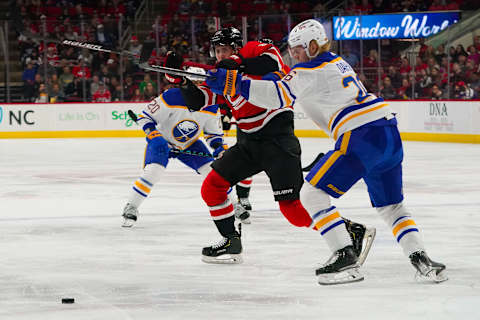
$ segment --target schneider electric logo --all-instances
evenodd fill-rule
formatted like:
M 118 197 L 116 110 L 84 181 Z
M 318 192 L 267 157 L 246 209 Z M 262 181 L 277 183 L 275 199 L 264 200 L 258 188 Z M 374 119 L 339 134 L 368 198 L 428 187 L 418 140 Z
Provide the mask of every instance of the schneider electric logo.
M 129 116 L 127 111 L 112 111 L 112 120 L 117 120 L 124 121 L 125 128 L 126 127 L 130 127 L 132 126 L 134 122 Z

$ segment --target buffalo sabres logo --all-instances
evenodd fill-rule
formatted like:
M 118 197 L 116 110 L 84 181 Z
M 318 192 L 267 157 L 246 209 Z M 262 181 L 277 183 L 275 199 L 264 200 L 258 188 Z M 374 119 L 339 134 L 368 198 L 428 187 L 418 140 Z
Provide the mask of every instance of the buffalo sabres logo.
M 191 120 L 182 120 L 174 127 L 173 132 L 173 137 L 178 141 L 182 143 L 189 141 L 191 138 L 195 137 L 199 129 L 199 125 L 195 122 Z

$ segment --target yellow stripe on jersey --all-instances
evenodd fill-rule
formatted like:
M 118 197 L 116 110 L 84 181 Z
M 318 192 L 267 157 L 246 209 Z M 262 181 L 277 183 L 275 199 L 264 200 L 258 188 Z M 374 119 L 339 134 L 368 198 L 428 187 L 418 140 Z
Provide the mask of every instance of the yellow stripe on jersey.
M 332 154 L 310 181 L 311 186 L 312 184 L 314 187 L 323 176 L 331 167 L 335 162 L 341 155 L 345 155 L 348 148 L 349 141 L 351 136 L 351 131 L 348 131 L 343 134 L 340 150 L 333 152 Z
M 347 122 L 352 119 L 365 114 L 379 109 L 388 105 L 388 104 L 385 103 L 385 104 L 378 105 L 374 107 L 370 108 L 354 114 L 347 117 L 339 123 L 337 124 L 333 133 L 333 137 L 336 141 L 337 138 L 337 135 L 340 128 L 341 127 Z
M 285 103 L 285 106 L 291 106 L 292 102 L 292 100 L 289 96 L 288 92 L 285 89 L 282 83 L 281 82 L 277 82 L 278 86 L 280 89 L 282 93 L 283 98 Z
M 177 105 L 171 105 L 166 102 L 163 97 L 163 95 L 160 95 L 160 99 L 162 100 L 166 107 L 173 108 L 189 109 L 185 106 Z

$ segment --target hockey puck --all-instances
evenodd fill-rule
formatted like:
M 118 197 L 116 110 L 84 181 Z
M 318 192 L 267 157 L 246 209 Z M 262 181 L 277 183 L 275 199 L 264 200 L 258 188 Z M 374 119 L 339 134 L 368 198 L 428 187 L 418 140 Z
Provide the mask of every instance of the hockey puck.
M 74 298 L 62 298 L 61 302 L 63 303 L 61 304 L 73 304 L 75 302 Z

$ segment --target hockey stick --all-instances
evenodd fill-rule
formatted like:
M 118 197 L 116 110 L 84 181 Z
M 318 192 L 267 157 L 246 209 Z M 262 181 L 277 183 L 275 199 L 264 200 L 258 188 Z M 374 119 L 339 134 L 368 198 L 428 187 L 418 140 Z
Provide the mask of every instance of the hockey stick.
M 193 80 L 197 80 L 202 81 L 207 79 L 208 77 L 207 75 L 186 71 L 179 69 L 177 69 L 166 67 L 155 65 L 150 65 L 146 62 L 142 63 L 138 65 L 143 69 L 147 70 L 161 73 L 165 73 L 180 76 L 187 76 L 191 78 Z
M 314 166 L 325 154 L 321 152 L 316 156 L 316 157 L 314 161 L 307 166 L 303 168 L 302 167 L 302 171 L 307 172 L 309 172 Z
M 202 157 L 213 158 L 213 157 L 210 153 L 198 152 L 186 150 L 186 151 L 181 150 L 173 148 L 171 148 L 170 151 L 174 153 L 181 154 L 197 156 Z M 138 118 L 136 114 L 131 110 L 128 110 L 127 112 L 130 118 L 136 123 L 137 123 Z

